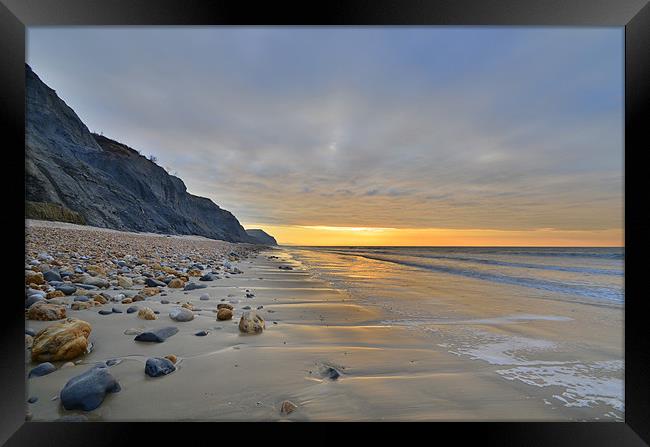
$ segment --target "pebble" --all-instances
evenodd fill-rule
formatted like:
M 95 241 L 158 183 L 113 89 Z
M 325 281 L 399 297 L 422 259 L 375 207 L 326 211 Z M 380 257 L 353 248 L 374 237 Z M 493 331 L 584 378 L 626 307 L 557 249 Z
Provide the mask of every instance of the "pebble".
M 157 318 L 154 312 L 151 308 L 145 307 L 144 307 L 138 310 L 138 318 L 146 320 L 156 320 Z
M 71 295 L 76 292 L 77 288 L 77 287 L 70 285 L 57 285 L 59 286 L 55 286 L 55 289 L 60 291 L 64 293 L 66 295 Z
M 177 369 L 176 368 L 173 362 L 166 358 L 150 358 L 146 360 L 145 370 L 145 374 L 150 377 L 157 377 L 169 374 Z
M 152 278 L 147 278 L 145 281 L 145 285 L 149 286 L 150 287 L 165 287 L 168 285 L 163 282 Z
M 114 307 L 112 309 L 113 314 L 114 313 L 123 313 L 123 311 L 121 309 Z
M 136 306 L 132 306 L 128 308 L 126 312 L 127 312 L 127 314 L 133 313 L 138 311 L 140 309 Z
M 265 328 L 265 323 L 263 318 L 257 312 L 253 311 L 245 311 L 241 318 L 238 326 L 240 331 L 245 333 L 254 334 L 262 333 Z
M 44 273 L 43 274 L 44 279 L 49 282 L 54 281 L 62 281 L 62 279 L 58 271 L 54 270 L 51 270 Z
M 298 406 L 292 402 L 288 400 L 286 400 L 282 402 L 280 411 L 282 415 L 287 415 L 291 413 L 296 410 Z
M 120 385 L 111 374 L 106 366 L 95 366 L 81 374 L 70 379 L 66 384 L 60 393 L 61 403 L 66 410 L 77 410 L 90 411 L 99 407 L 103 401 L 107 393 L 116 393 L 121 390 Z
M 194 314 L 189 310 L 182 307 L 179 307 L 172 310 L 169 314 L 170 318 L 175 321 L 181 322 L 185 322 L 190 321 L 194 319 Z
M 206 301 L 210 299 L 210 296 L 207 294 L 203 294 L 200 296 L 200 300 Z
M 44 362 L 30 370 L 28 374 L 28 378 L 45 376 L 46 375 L 56 371 L 56 367 L 52 363 L 48 362 Z
M 38 397 L 34 396 L 32 396 L 26 401 L 31 404 L 36 402 L 38 401 Z
M 230 309 L 225 308 L 221 308 L 220 310 L 219 308 L 217 315 L 217 319 L 221 321 L 228 320 L 232 319 L 233 315 L 233 311 Z
M 202 289 L 207 287 L 206 285 L 193 283 L 192 284 L 191 282 L 186 285 L 185 286 L 183 290 L 188 291 L 199 289 Z
M 108 315 L 113 314 L 113 311 L 111 310 L 105 310 L 103 309 L 98 312 L 101 315 Z
M 203 331 L 200 331 L 194 334 L 196 336 L 206 336 L 210 333 L 209 332 L 205 330 L 201 330 Z

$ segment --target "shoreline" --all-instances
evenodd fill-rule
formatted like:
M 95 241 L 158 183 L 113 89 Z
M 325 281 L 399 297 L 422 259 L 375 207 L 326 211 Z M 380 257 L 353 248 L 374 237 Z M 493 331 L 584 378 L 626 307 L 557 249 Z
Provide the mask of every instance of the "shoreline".
M 369 301 L 319 278 L 285 246 L 274 250 L 260 249 L 231 262 L 244 273 L 223 275 L 203 289 L 191 290 L 162 288 L 165 292 L 132 304 L 110 303 L 83 310 L 66 309 L 68 315 L 91 323 L 94 349 L 75 366 L 60 368 L 66 362 L 54 362 L 57 370 L 45 376 L 27 379 L 28 397 L 39 397 L 35 403 L 27 405 L 34 421 L 55 420 L 65 416 L 82 415 L 90 421 L 111 421 L 228 420 L 232 421 L 435 420 L 592 420 L 597 409 L 566 407 L 544 403 L 550 389 L 532 387 L 515 377 L 526 364 L 499 374 L 507 367 L 481 360 L 480 343 L 459 330 L 470 325 L 476 338 L 487 332 L 492 339 L 493 360 L 503 354 L 503 340 L 547 340 L 581 344 L 580 333 L 594 321 L 613 317 L 613 310 L 591 309 L 576 303 L 527 302 L 525 313 L 532 315 L 581 314 L 570 321 L 559 319 L 534 319 L 521 323 L 497 318 L 521 312 L 494 292 L 480 306 L 475 299 L 439 294 L 431 303 L 439 321 L 418 322 L 415 326 L 399 323 L 393 310 L 381 303 Z M 98 231 L 38 224 L 30 226 L 34 232 L 62 231 L 59 242 L 42 237 L 26 253 L 37 257 L 38 247 L 99 245 L 111 242 L 114 255 L 122 243 L 124 256 L 137 248 L 144 254 L 158 251 L 180 265 L 185 251 L 194 257 L 205 256 L 226 260 L 231 245 L 244 251 L 243 244 L 149 235 L 111 230 L 110 242 L 102 238 L 103 231 Z M 109 369 L 122 388 L 120 392 L 108 395 L 98 408 L 89 412 L 64 410 L 56 397 L 67 381 L 100 361 L 121 359 Z M 180 332 L 161 343 L 146 344 L 133 341 L 134 335 L 123 334 L 129 329 L 157 328 L 174 325 Z M 167 376 L 152 378 L 144 374 L 145 359 L 172 354 L 178 357 L 177 370 Z M 265 331 L 256 335 L 240 334 L 237 325 L 246 305 L 258 310 L 267 322 Z M 118 307 L 125 309 L 132 305 L 145 306 L 160 312 L 157 320 L 140 320 L 136 313 L 98 314 L 99 309 Z M 177 302 L 189 302 L 195 309 L 193 321 L 175 322 L 167 315 Z M 607 324 L 593 342 L 614 351 L 618 342 Z M 218 303 L 229 303 L 235 308 L 232 320 L 218 322 L 214 311 Z M 101 289 L 110 296 L 142 290 L 143 285 L 135 284 L 132 289 Z M 56 322 L 26 320 L 26 327 L 38 330 Z M 281 414 L 281 405 L 286 399 L 296 404 L 296 410 L 289 415 Z M 580 351 L 584 359 L 600 359 L 598 352 L 587 355 L 589 347 Z M 76 295 L 56 299 L 70 307 Z M 332 381 L 327 368 L 335 368 L 341 376 Z M 404 305 L 419 302 L 405 294 Z M 202 329 L 210 332 L 205 337 L 193 335 Z M 482 288 L 484 294 L 499 290 L 493 287 Z M 27 361 L 27 371 L 38 364 Z M 542 353 L 539 359 L 556 360 Z M 207 301 L 200 298 L 206 292 L 211 296 Z M 291 266 L 294 270 L 281 270 L 279 266 Z M 152 248 L 152 239 L 163 244 Z M 571 352 L 559 353 L 570 360 Z M 247 288 L 255 297 L 246 298 Z M 188 282 L 200 284 L 195 276 Z M 140 247 L 138 240 L 150 241 Z

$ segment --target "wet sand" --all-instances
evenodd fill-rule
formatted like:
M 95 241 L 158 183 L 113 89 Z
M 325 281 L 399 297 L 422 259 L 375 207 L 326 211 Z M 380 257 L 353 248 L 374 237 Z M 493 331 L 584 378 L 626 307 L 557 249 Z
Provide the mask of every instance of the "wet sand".
M 393 306 L 360 299 L 313 275 L 288 249 L 267 249 L 235 264 L 244 273 L 206 283 L 207 288 L 186 292 L 181 289 L 164 289 L 166 296 L 157 295 L 135 304 L 161 311 L 158 320 L 145 321 L 132 314 L 99 315 L 97 310 L 114 306 L 125 310 L 131 305 L 111 303 L 81 311 L 68 310 L 68 315 L 91 323 L 94 350 L 78 360 L 77 365 L 28 380 L 28 396 L 38 396 L 38 402 L 27 405 L 34 421 L 55 420 L 65 415 L 84 414 L 92 421 L 150 421 L 221 420 L 251 421 L 480 420 L 617 420 L 623 413 L 602 417 L 612 409 L 597 402 L 588 407 L 564 406 L 550 401 L 548 396 L 563 390 L 532 386 L 512 377 L 519 371 L 497 372 L 506 369 L 497 361 L 503 350 L 494 352 L 497 362 L 479 361 L 471 350 L 476 347 L 471 333 L 482 339 L 493 337 L 495 344 L 507 336 L 509 353 L 518 347 L 511 340 L 544 340 L 550 344 L 535 352 L 538 366 L 546 347 L 553 362 L 564 356 L 567 361 L 599 361 L 622 353 L 622 314 L 619 309 L 533 298 L 521 306 L 501 296 L 497 286 L 477 287 L 477 297 L 442 294 L 422 305 L 435 308 L 436 319 L 414 327 L 395 317 Z M 63 410 L 58 396 L 65 383 L 97 362 L 118 358 L 122 361 L 109 369 L 122 387 L 120 393 L 108 394 L 100 407 L 90 412 Z M 178 326 L 179 332 L 162 343 L 137 343 L 123 332 L 131 328 L 145 329 Z M 178 356 L 177 370 L 166 376 L 151 379 L 144 374 L 145 359 L 172 354 Z M 255 335 L 241 334 L 237 326 L 244 305 L 258 310 L 266 321 L 266 331 Z M 168 314 L 175 304 L 161 304 L 161 300 L 188 302 L 201 309 L 190 322 L 173 322 Z M 215 310 L 222 299 L 235 307 L 232 321 L 217 321 Z M 280 414 L 280 405 L 288 399 L 299 407 L 289 415 Z M 323 376 L 324 367 L 334 367 L 342 374 L 336 381 Z M 26 326 L 38 331 L 53 322 L 26 320 Z M 202 329 L 210 332 L 205 338 L 193 335 Z M 518 320 L 503 316 L 536 315 Z M 207 302 L 198 298 L 206 292 L 211 296 Z M 26 371 L 37 365 L 27 359 Z M 115 295 L 123 291 L 108 289 L 106 294 Z M 256 295 L 246 299 L 246 288 Z M 294 270 L 282 270 L 277 267 L 290 265 Z M 58 299 L 69 304 L 73 296 Z M 538 315 L 551 315 L 552 319 L 539 319 Z M 84 237 L 84 229 L 77 229 L 80 238 Z

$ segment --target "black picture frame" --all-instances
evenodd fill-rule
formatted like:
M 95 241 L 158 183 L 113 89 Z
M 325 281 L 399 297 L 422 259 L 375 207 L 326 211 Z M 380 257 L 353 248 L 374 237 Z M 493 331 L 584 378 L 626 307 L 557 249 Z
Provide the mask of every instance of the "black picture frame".
M 9 445 L 113 445 L 133 442 L 142 435 L 146 444 L 158 442 L 210 443 L 236 441 L 241 435 L 246 442 L 312 442 L 317 438 L 337 443 L 344 439 L 334 433 L 332 428 L 368 429 L 364 436 L 383 437 L 392 433 L 410 438 L 417 432 L 431 443 L 443 442 L 443 437 L 464 444 L 469 438 L 478 443 L 533 446 L 538 445 L 619 445 L 640 446 L 650 444 L 650 337 L 646 322 L 649 307 L 643 280 L 647 262 L 644 258 L 650 227 L 645 214 L 647 189 L 643 154 L 650 146 L 647 118 L 650 101 L 650 6 L 647 0 L 421 0 L 333 1 L 292 5 L 269 2 L 252 5 L 243 1 L 177 0 L 0 0 L 0 114 L 5 160 L 24 157 L 24 93 L 25 31 L 28 26 L 119 25 L 457 25 L 625 26 L 625 422 L 537 423 L 457 423 L 413 424 L 404 430 L 391 424 L 268 424 L 252 432 L 228 425 L 196 424 L 186 427 L 157 423 L 47 423 L 25 422 L 24 320 L 20 281 L 19 257 L 24 255 L 24 240 L 18 237 L 24 230 L 24 221 L 19 212 L 24 209 L 24 197 L 17 193 L 17 185 L 25 181 L 19 163 L 6 163 L 2 177 L 4 201 L 12 200 L 2 218 L 6 233 L 3 242 L 7 250 L 3 257 L 10 261 L 3 274 L 12 286 L 3 298 L 4 317 L 0 329 L 4 356 L 0 361 L 1 398 L 0 442 Z M 290 433 L 298 426 L 311 432 L 307 438 Z M 258 441 L 245 439 L 257 433 Z

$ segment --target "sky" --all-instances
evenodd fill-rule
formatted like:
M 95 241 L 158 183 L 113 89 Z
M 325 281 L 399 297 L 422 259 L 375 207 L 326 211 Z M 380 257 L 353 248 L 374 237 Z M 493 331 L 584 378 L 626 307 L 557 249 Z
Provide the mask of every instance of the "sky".
M 246 228 L 263 228 L 283 244 L 312 245 L 486 245 L 623 246 L 623 28 L 412 27 L 318 28 L 298 27 L 34 27 L 27 30 L 27 63 L 73 109 L 90 129 L 158 158 L 158 163 L 182 179 L 192 194 L 204 196 L 233 213 Z

